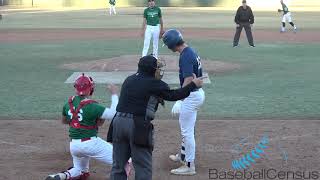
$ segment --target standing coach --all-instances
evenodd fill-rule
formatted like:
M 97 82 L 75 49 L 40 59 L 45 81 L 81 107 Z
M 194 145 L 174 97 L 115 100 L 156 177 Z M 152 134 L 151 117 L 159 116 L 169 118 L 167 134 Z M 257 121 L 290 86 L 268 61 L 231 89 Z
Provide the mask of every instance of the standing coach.
M 252 11 L 250 7 L 248 6 L 247 5 L 246 0 L 243 0 L 242 2 L 242 6 L 239 7 L 237 11 L 235 16 L 236 30 L 235 37 L 234 35 L 233 47 L 237 47 L 239 42 L 240 35 L 243 28 L 245 29 L 247 37 L 249 44 L 251 47 L 255 47 L 253 40 L 253 38 L 251 28 L 254 23 L 254 16 Z
M 138 72 L 128 77 L 123 83 L 117 108 L 117 112 L 110 126 L 108 134 L 108 141 L 113 143 L 113 163 L 111 175 L 111 180 L 126 180 L 127 176 L 124 168 L 129 158 L 131 157 L 135 171 L 135 180 L 152 180 L 152 162 L 153 140 L 153 125 L 151 122 L 155 117 L 155 113 L 157 110 L 159 102 L 164 106 L 164 100 L 173 101 L 180 100 L 189 96 L 192 91 L 202 86 L 202 78 L 194 78 L 191 83 L 181 89 L 171 90 L 167 84 L 161 80 L 162 74 L 161 63 L 158 62 L 156 58 L 151 55 L 140 58 L 138 66 Z

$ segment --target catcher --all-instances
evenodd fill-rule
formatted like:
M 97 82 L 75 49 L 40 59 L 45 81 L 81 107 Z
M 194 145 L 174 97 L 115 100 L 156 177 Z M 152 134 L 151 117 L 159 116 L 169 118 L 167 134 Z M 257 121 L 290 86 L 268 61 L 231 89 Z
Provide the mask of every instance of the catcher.
M 286 25 L 287 20 L 289 23 L 293 28 L 294 32 L 298 31 L 297 30 L 297 27 L 295 25 L 292 21 L 291 13 L 288 9 L 288 8 L 284 2 L 282 1 L 284 0 L 280 0 L 281 6 L 282 4 L 282 9 L 278 9 L 279 14 L 281 12 L 283 12 L 282 20 L 282 24 L 281 31 L 279 32 L 284 32 L 286 31 L 285 27 Z
M 89 176 L 89 162 L 92 157 L 106 164 L 111 165 L 113 161 L 112 155 L 113 147 L 111 144 L 103 140 L 97 136 L 98 132 L 98 127 L 103 125 L 106 120 L 111 120 L 114 116 L 116 112 L 116 107 L 118 103 L 117 87 L 113 85 L 107 86 L 112 95 L 111 108 L 105 108 L 95 101 L 88 98 L 93 94 L 95 86 L 92 78 L 83 74 L 75 81 L 74 85 L 76 96 L 69 97 L 67 103 L 63 106 L 62 117 L 62 124 L 69 124 L 70 150 L 73 160 L 73 167 L 64 172 L 50 175 L 45 180 L 62 180 L 73 179 L 86 180 Z

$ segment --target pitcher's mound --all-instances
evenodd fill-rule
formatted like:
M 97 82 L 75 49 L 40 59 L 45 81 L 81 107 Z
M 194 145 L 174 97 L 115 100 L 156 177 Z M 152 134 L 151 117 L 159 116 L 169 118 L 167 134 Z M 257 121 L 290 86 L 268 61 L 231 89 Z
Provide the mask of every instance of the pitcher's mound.
M 67 69 L 81 71 L 101 72 L 120 71 L 137 71 L 137 64 L 140 58 L 140 55 L 125 55 L 123 56 L 114 57 L 112 58 L 83 62 L 66 64 L 62 65 L 62 68 Z M 205 72 L 212 73 L 221 73 L 230 71 L 241 68 L 239 64 L 229 63 L 220 61 L 216 61 L 203 59 L 201 62 Z M 179 56 L 163 55 L 159 58 L 164 60 L 166 64 L 165 71 L 178 71 L 178 64 Z

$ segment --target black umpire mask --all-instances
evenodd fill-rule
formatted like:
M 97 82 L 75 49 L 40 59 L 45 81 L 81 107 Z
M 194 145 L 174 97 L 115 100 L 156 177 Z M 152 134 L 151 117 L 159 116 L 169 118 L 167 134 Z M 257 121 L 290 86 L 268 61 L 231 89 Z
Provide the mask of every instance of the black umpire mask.
M 158 61 L 155 57 L 151 55 L 148 55 L 141 58 L 138 64 L 138 73 L 140 73 L 154 77 L 157 79 L 161 79 L 163 76 L 163 70 L 162 68 L 166 65 L 162 62 Z

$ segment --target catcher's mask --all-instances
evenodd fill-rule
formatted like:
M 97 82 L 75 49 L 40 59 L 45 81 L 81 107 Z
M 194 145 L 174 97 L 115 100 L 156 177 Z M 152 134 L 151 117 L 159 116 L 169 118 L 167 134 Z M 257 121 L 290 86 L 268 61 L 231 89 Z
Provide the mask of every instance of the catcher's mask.
M 75 91 L 77 95 L 82 96 L 91 96 L 93 94 L 95 86 L 93 79 L 91 77 L 84 75 L 84 73 L 82 73 L 82 75 L 79 77 L 77 79 L 74 84 Z
M 164 60 L 160 59 L 157 60 L 157 65 L 155 73 L 155 78 L 160 80 L 161 79 L 163 78 L 165 70 L 164 68 L 166 65 Z
M 163 60 L 159 60 L 152 55 L 148 55 L 141 58 L 138 64 L 138 72 L 147 74 L 156 78 L 156 79 L 160 79 L 163 77 L 164 71 L 163 67 L 164 69 L 165 64 Z

